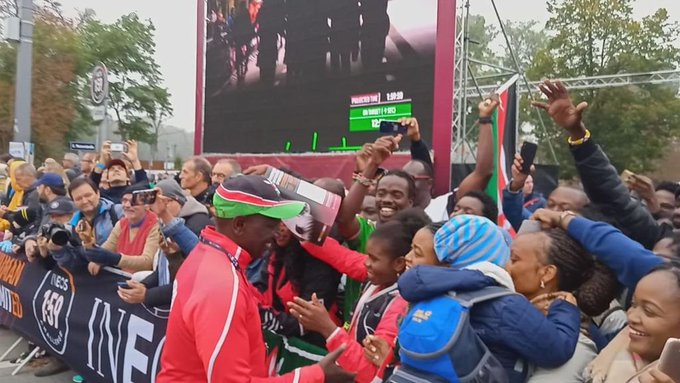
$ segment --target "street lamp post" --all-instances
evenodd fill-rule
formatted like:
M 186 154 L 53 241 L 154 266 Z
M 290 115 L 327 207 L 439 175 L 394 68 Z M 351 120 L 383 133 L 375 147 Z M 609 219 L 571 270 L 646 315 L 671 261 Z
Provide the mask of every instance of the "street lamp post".
M 20 37 L 18 45 L 17 60 L 15 98 L 14 141 L 29 143 L 31 142 L 31 113 L 32 59 L 33 37 L 33 0 L 20 0 L 19 14 L 20 22 Z
M 18 15 L 3 20 L 5 39 L 16 44 L 17 48 L 17 55 L 15 85 L 15 98 L 13 132 L 13 140 L 9 144 L 9 152 L 12 156 L 23 158 L 32 164 L 34 155 L 34 146 L 31 142 L 31 121 L 32 65 L 33 31 L 34 27 L 33 18 L 33 0 L 19 0 Z

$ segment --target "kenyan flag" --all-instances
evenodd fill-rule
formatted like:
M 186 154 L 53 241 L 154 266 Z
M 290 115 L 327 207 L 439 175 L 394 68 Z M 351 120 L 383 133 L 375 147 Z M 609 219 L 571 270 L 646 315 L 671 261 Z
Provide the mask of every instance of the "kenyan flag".
M 485 192 L 492 197 L 497 203 L 499 213 L 498 226 L 511 230 L 511 226 L 504 216 L 502 205 L 502 194 L 509 181 L 511 173 L 511 168 L 516 148 L 516 144 L 517 101 L 517 92 L 516 85 L 519 76 L 515 75 L 507 82 L 500 87 L 496 92 L 500 98 L 500 103 L 493 117 L 494 160 L 495 170 Z

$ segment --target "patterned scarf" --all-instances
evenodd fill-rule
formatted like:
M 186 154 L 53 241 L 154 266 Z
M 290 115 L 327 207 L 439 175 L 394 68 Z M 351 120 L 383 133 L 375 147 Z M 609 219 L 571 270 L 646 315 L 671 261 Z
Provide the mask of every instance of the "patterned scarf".
M 629 341 L 629 328 L 626 327 L 610 342 L 590 364 L 584 372 L 587 382 L 596 383 L 639 383 L 639 376 L 658 365 L 658 361 L 648 364 L 643 361 L 636 355 L 628 351 Z

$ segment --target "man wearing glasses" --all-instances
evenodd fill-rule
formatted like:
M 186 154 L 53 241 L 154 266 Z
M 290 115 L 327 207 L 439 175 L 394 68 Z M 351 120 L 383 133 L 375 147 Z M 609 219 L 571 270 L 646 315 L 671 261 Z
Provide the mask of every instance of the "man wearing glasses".
M 90 152 L 83 155 L 80 161 L 81 165 L 81 172 L 84 177 L 89 178 L 91 173 L 92 173 L 96 164 L 97 157 L 97 153 Z

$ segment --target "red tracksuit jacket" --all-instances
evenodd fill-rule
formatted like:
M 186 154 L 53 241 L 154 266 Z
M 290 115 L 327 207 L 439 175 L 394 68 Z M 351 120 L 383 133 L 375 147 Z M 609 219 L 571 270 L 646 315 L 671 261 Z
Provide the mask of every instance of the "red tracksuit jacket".
M 238 270 L 222 250 L 201 241 L 183 264 L 176 277 L 173 296 L 173 302 L 168 324 L 166 342 L 161 361 L 161 371 L 156 380 L 160 383 L 240 382 L 267 383 L 301 382 L 324 383 L 324 375 L 320 366 L 316 365 L 299 369 L 280 377 L 267 378 L 267 369 L 265 364 L 266 350 L 261 327 L 256 295 L 243 273 L 251 259 L 247 252 L 209 226 L 201 232 L 201 237 L 231 253 L 239 264 Z

